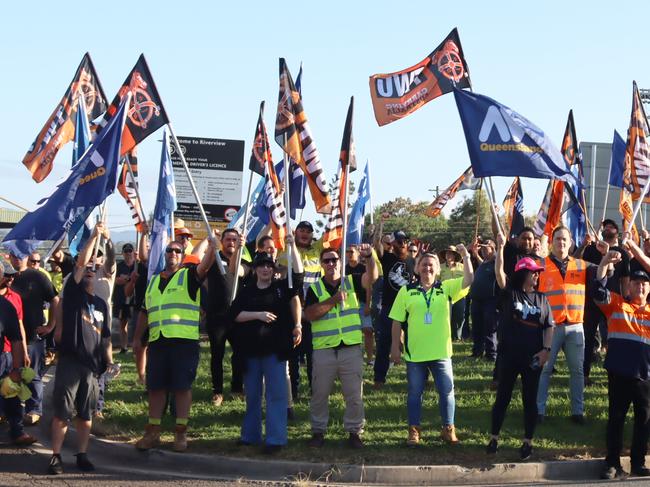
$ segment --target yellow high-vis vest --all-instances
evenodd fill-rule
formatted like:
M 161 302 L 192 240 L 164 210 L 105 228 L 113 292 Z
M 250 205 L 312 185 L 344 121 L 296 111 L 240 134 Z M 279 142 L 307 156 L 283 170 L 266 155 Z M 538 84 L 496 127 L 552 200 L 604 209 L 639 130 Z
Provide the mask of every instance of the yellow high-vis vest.
M 312 342 L 314 350 L 337 347 L 342 341 L 345 345 L 354 345 L 362 343 L 361 319 L 359 314 L 360 309 L 353 283 L 352 276 L 348 275 L 341 285 L 347 294 L 342 311 L 339 303 L 319 319 L 312 322 Z M 324 284 L 322 278 L 310 286 L 321 303 L 331 297 Z
M 149 331 L 149 342 L 153 342 L 159 339 L 161 335 L 166 338 L 179 338 L 193 340 L 199 340 L 200 298 L 200 289 L 198 290 L 195 301 L 190 297 L 187 285 L 188 269 L 183 267 L 173 275 L 162 293 L 159 291 L 160 273 L 154 276 L 148 286 L 145 297 L 145 305 L 147 310 Z

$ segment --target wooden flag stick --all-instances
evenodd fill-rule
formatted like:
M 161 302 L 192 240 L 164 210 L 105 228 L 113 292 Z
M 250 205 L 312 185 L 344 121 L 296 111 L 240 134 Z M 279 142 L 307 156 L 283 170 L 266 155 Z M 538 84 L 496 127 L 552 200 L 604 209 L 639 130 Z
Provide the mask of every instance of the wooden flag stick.
M 291 235 L 290 211 L 290 187 L 289 183 L 290 173 L 289 169 L 290 167 L 290 159 L 289 154 L 285 152 L 284 165 L 284 186 L 285 208 L 286 235 Z M 292 246 L 286 243 L 287 274 L 288 289 L 293 289 L 292 268 Z M 283 151 L 287 146 L 287 135 L 285 130 L 284 135 L 284 140 Z

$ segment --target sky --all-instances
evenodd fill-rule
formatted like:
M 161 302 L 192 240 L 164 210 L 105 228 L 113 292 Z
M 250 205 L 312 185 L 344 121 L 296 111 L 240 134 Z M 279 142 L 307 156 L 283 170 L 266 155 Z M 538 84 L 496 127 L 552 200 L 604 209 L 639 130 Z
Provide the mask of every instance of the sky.
M 466 142 L 452 94 L 434 100 L 404 119 L 379 128 L 373 114 L 368 84 L 370 74 L 394 72 L 416 64 L 429 54 L 454 27 L 458 27 L 474 90 L 506 105 L 530 119 L 560 145 L 569 109 L 573 108 L 578 138 L 587 142 L 611 142 L 614 128 L 625 135 L 629 122 L 633 79 L 643 88 L 650 86 L 645 20 L 650 12 L 649 2 L 559 1 L 533 2 L 353 2 L 333 1 L 296 4 L 277 2 L 117 2 L 11 2 L 3 6 L 3 26 L 0 32 L 0 61 L 3 75 L 0 81 L 0 166 L 2 177 L 0 195 L 29 208 L 51 191 L 70 166 L 72 143 L 59 153 L 52 174 L 42 184 L 35 184 L 20 161 L 66 89 L 85 51 L 90 52 L 107 96 L 110 101 L 141 53 L 145 54 L 166 110 L 178 135 L 245 140 L 246 168 L 261 99 L 266 101 L 265 121 L 271 132 L 274 124 L 278 90 L 278 58 L 285 57 L 294 78 L 303 62 L 303 102 L 328 180 L 335 175 L 349 96 L 355 96 L 354 135 L 360 169 L 369 159 L 372 172 L 372 196 L 374 206 L 403 195 L 417 201 L 432 200 L 431 188 L 445 188 L 469 166 Z M 160 158 L 161 130 L 138 146 L 141 193 L 145 212 L 153 211 Z M 547 181 L 524 179 L 523 184 L 525 213 L 537 213 Z M 113 228 L 128 228 L 130 215 L 123 199 L 116 193 L 108 201 L 108 225 Z M 512 180 L 494 177 L 497 200 L 502 200 Z M 275 161 L 281 158 L 280 147 L 272 146 Z M 309 208 L 304 217 L 314 219 L 316 214 Z M 363 170 L 351 176 L 358 183 Z

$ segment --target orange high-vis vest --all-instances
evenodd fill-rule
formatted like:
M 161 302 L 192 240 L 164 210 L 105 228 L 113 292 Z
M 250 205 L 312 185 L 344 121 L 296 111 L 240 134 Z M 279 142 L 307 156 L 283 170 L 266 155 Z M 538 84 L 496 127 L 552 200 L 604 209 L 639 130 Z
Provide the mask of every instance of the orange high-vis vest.
M 566 274 L 563 278 L 558 267 L 548 256 L 543 263 L 545 269 L 541 273 L 539 279 L 539 291 L 545 294 L 549 302 L 556 325 L 576 323 L 583 323 L 585 302 L 586 265 L 584 261 L 569 257 Z

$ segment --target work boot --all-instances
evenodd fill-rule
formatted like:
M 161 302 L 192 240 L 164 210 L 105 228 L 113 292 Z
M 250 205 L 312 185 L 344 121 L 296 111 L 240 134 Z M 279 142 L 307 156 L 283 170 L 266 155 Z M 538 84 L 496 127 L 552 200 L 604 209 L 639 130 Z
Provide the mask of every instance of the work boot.
M 455 429 L 455 425 L 447 425 L 442 428 L 441 435 L 442 440 L 448 443 L 453 444 L 457 444 L 459 441 L 456 435 Z
M 362 440 L 359 434 L 357 433 L 351 433 L 353 432 L 349 433 L 348 443 L 349 447 L 356 449 L 361 449 L 364 445 Z
M 309 448 L 322 448 L 325 442 L 324 433 L 314 432 L 312 435 L 312 437 L 308 443 Z
M 418 446 L 420 439 L 420 434 L 421 430 L 420 426 L 411 425 L 408 429 L 408 433 L 407 446 L 412 447 Z
M 138 450 L 145 451 L 155 447 L 160 444 L 160 438 L 161 426 L 148 424 L 145 428 L 145 434 L 141 439 L 136 442 L 135 446 Z
M 175 430 L 175 437 L 173 447 L 173 451 L 178 452 L 185 452 L 187 449 L 187 438 L 186 434 L 187 430 L 187 425 L 176 425 Z

